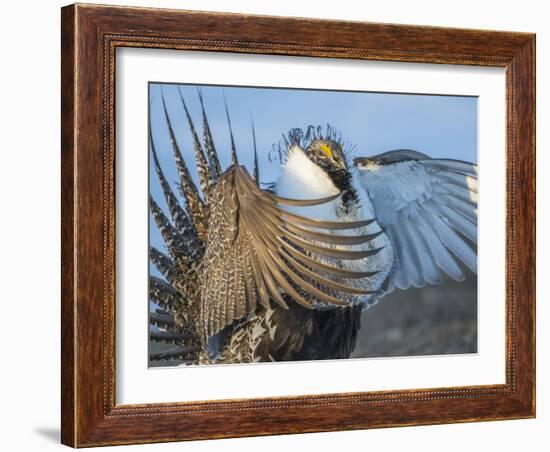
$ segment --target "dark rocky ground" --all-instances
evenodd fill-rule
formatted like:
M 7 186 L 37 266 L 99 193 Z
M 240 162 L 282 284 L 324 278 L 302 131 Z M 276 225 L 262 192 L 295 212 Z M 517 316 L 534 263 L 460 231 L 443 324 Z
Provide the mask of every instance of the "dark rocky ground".
M 425 287 L 421 289 L 397 290 L 387 296 L 377 305 L 363 313 L 362 324 L 357 345 L 352 358 L 381 357 L 473 353 L 477 352 L 477 276 L 470 274 L 464 282 L 446 281 L 438 286 Z

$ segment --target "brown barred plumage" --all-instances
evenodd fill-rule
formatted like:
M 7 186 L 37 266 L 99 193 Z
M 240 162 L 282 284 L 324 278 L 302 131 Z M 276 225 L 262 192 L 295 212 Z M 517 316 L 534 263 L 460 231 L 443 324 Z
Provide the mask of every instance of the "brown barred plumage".
M 180 89 L 178 89 L 179 96 L 184 109 L 187 120 L 192 136 L 195 155 L 195 159 L 197 166 L 201 189 L 206 202 L 207 203 L 209 199 L 214 181 L 202 146 L 186 104 Z
M 373 240 L 377 234 L 364 235 L 364 229 L 372 220 L 346 222 L 314 220 L 286 211 L 284 206 L 313 206 L 335 201 L 339 194 L 322 199 L 308 200 L 285 199 L 260 189 L 258 160 L 255 131 L 252 124 L 252 138 L 254 150 L 254 169 L 252 178 L 244 166 L 239 166 L 229 112 L 226 104 L 227 121 L 230 130 L 232 165 L 222 173 L 200 92 L 199 97 L 203 120 L 202 144 L 180 91 L 181 99 L 192 137 L 202 194 L 197 190 L 181 153 L 163 97 L 162 105 L 185 207 L 181 205 L 163 173 L 151 132 L 150 140 L 152 160 L 170 215 L 169 219 L 152 197 L 150 203 L 151 214 L 163 238 L 169 255 L 151 247 L 150 259 L 166 280 L 150 276 L 150 299 L 162 309 L 150 315 L 151 341 L 178 345 L 169 351 L 150 354 L 151 362 L 177 362 L 219 363 L 269 361 L 306 355 L 305 350 L 315 350 L 314 359 L 350 356 L 355 333 L 347 333 L 335 338 L 331 329 L 330 344 L 324 344 L 323 333 L 333 321 L 349 322 L 357 330 L 359 323 L 354 297 L 368 293 L 348 284 L 347 280 L 368 277 L 370 273 L 352 271 L 332 264 L 338 259 L 362 259 L 377 253 L 377 249 L 353 249 L 353 246 Z M 355 234 L 334 234 L 332 230 L 356 230 Z
M 203 99 L 202 92 L 198 89 L 198 95 L 200 103 L 202 116 L 203 126 L 203 136 L 204 144 L 208 157 L 209 161 L 212 180 L 215 183 L 221 175 L 222 172 L 215 145 L 213 139 L 209 124 L 204 105 L 204 101 Z
M 190 174 L 176 139 L 175 134 L 166 106 L 164 98 L 162 98 L 164 116 L 169 134 L 176 166 L 180 179 L 180 191 L 185 200 L 190 218 L 194 225 L 198 237 L 203 241 L 206 237 L 208 217 L 207 210 L 194 182 Z

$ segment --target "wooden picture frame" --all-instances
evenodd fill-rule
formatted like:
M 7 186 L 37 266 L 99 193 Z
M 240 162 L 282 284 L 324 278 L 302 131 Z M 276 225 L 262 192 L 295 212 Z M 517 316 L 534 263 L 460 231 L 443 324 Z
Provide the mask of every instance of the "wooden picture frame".
M 477 421 L 528 418 L 535 416 L 535 38 L 534 34 L 214 13 L 85 5 L 76 4 L 62 8 L 62 362 L 62 443 L 75 447 L 202 439 Z M 115 50 L 119 47 L 135 47 L 321 57 L 502 67 L 506 69 L 506 384 L 499 385 L 336 394 L 204 402 L 181 402 L 141 405 L 116 405 L 115 400 L 115 101 Z M 302 33 L 312 27 L 321 27 L 324 33 Z

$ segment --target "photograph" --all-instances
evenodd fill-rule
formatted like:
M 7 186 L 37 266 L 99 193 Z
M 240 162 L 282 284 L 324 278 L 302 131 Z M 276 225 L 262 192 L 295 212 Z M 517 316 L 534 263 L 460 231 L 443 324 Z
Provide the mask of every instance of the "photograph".
M 478 96 L 333 90 L 252 86 L 226 86 L 150 81 L 148 86 L 149 204 L 148 367 L 153 367 L 472 354 L 478 353 Z

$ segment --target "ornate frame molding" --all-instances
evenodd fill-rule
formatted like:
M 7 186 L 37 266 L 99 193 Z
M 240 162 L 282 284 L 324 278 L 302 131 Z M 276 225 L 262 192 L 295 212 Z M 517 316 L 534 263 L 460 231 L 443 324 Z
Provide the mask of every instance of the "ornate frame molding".
M 534 417 L 535 410 L 535 36 L 531 34 L 288 18 L 85 5 L 78 4 L 62 8 L 62 431 L 62 442 L 73 447 L 336 430 Z M 117 47 L 140 47 L 307 56 L 506 67 L 507 140 L 506 299 L 506 384 L 498 385 L 219 401 L 119 406 L 115 404 L 115 169 L 115 56 Z M 330 34 L 301 36 L 297 30 L 314 25 L 330 30 Z M 274 35 L 271 29 L 286 31 Z

